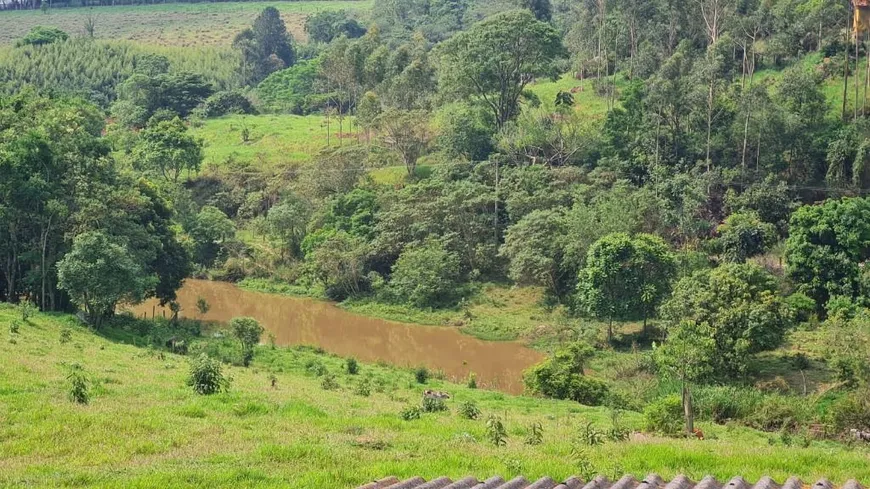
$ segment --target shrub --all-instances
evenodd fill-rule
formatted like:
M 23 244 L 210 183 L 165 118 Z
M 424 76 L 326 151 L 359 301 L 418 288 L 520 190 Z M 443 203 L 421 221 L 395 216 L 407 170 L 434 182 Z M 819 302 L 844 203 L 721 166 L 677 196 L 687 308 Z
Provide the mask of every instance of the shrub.
M 424 367 L 418 367 L 414 373 L 417 383 L 421 384 L 425 384 L 428 380 L 430 376 L 429 371 Z
M 804 293 L 797 292 L 786 297 L 785 302 L 792 310 L 797 321 L 802 323 L 808 321 L 817 310 L 817 305 L 815 301 Z
M 845 433 L 852 429 L 866 430 L 870 429 L 870 392 L 864 390 L 853 392 L 831 404 L 829 414 L 831 423 L 836 431 L 841 433 Z
M 61 330 L 60 335 L 60 343 L 64 344 L 70 342 L 72 337 L 71 332 L 70 330 L 65 328 Z
M 628 440 L 630 434 L 630 430 L 622 426 L 620 419 L 621 410 L 617 409 L 611 409 L 611 426 L 606 435 L 609 440 L 616 442 Z
M 507 437 L 507 432 L 503 423 L 499 417 L 491 415 L 486 422 L 486 437 L 494 446 L 498 447 L 506 445 Z
M 798 398 L 787 396 L 770 395 L 764 397 L 748 418 L 748 424 L 751 426 L 761 430 L 768 431 L 793 430 L 800 424 L 806 421 L 807 416 L 805 407 Z
M 359 373 L 359 365 L 356 359 L 351 357 L 346 360 L 346 367 L 347 373 L 351 375 L 355 375 Z
M 321 376 L 326 374 L 327 370 L 324 364 L 318 359 L 308 359 L 305 364 L 305 370 L 310 373 L 316 376 Z
M 196 115 L 203 118 L 219 117 L 228 114 L 252 114 L 256 112 L 251 103 L 240 91 L 222 91 L 215 93 L 206 99 L 195 111 Z
M 325 374 L 321 382 L 321 388 L 324 390 L 336 390 L 340 387 L 333 374 Z
M 358 382 L 354 391 L 355 394 L 361 396 L 366 397 L 370 396 L 371 392 L 371 386 L 370 382 L 368 378 L 365 378 Z
M 264 331 L 263 327 L 254 319 L 249 317 L 239 317 L 231 319 L 230 323 L 234 336 L 239 340 L 242 346 L 243 354 L 243 366 L 249 366 L 254 354 L 254 347 L 259 343 L 261 335 Z
M 467 387 L 471 389 L 477 389 L 477 384 L 476 375 L 474 372 L 470 372 L 467 381 Z
M 201 395 L 209 395 L 227 391 L 229 387 L 230 382 L 228 378 L 224 377 L 221 364 L 216 360 L 203 353 L 191 360 L 189 375 L 187 381 L 187 385 L 193 388 L 195 392 Z
M 586 405 L 600 405 L 608 395 L 609 390 L 607 384 L 600 380 L 585 376 L 582 371 L 585 363 L 595 351 L 586 343 L 574 343 L 558 351 L 550 358 L 528 370 L 524 379 L 527 387 L 533 392 L 549 397 L 560 399 L 570 399 Z
M 763 394 L 753 389 L 748 389 L 730 386 L 719 386 L 715 387 L 706 387 L 698 389 L 693 393 L 694 401 L 694 406 L 699 417 L 711 420 L 717 423 L 723 423 L 729 420 L 744 420 L 750 415 L 761 400 Z
M 540 445 L 543 441 L 543 431 L 541 423 L 535 422 L 530 425 L 529 430 L 528 436 L 526 438 L 525 443 L 532 446 Z
M 74 364 L 70 366 L 69 372 L 66 378 L 69 384 L 68 396 L 71 401 L 80 404 L 89 404 L 90 392 L 89 386 L 90 382 L 82 366 L 77 364 Z
M 38 310 L 38 308 L 34 302 L 28 299 L 26 299 L 21 301 L 18 307 L 21 317 L 21 321 L 27 322 Z
M 18 334 L 20 329 L 20 323 L 16 320 L 11 321 L 11 322 L 9 326 L 10 332 L 12 334 Z
M 445 411 L 448 409 L 443 399 L 430 397 L 424 397 L 422 403 L 422 411 L 428 413 Z
M 408 421 L 419 419 L 421 417 L 422 413 L 421 409 L 417 406 L 409 406 L 402 410 L 400 415 L 403 420 Z
M 644 411 L 645 430 L 655 432 L 670 436 L 678 435 L 681 431 L 683 426 L 683 410 L 681 397 L 677 395 L 671 395 L 656 400 L 648 405 Z
M 69 37 L 67 33 L 54 27 L 34 26 L 25 37 L 16 42 L 16 47 L 19 47 L 29 45 L 37 46 L 49 44 L 60 41 L 66 41 Z
M 464 401 L 459 407 L 458 411 L 460 416 L 465 419 L 474 420 L 478 419 L 481 413 L 480 409 L 478 407 L 474 401 Z
M 459 288 L 459 273 L 460 265 L 458 255 L 446 249 L 440 242 L 432 240 L 418 246 L 408 247 L 401 253 L 392 269 L 392 273 L 389 287 L 395 297 L 401 301 L 420 308 L 450 305 L 455 302 Z

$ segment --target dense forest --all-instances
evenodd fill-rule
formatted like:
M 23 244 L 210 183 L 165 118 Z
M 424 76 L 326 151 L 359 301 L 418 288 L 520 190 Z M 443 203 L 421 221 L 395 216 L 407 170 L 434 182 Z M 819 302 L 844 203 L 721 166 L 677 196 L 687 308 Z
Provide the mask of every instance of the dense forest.
M 602 0 L 578 2 L 532 0 L 376 0 L 368 17 L 337 10 L 313 14 L 304 25 L 310 42 L 295 42 L 275 8 L 268 8 L 223 51 L 160 52 L 143 45 L 93 39 L 94 22 L 75 34 L 41 26 L 0 54 L 0 174 L 0 301 L 30 301 L 44 310 L 79 310 L 96 327 L 111 319 L 117 305 L 154 297 L 171 306 L 184 277 L 247 282 L 323 298 L 427 311 L 464 310 L 486 284 L 540 288 L 542 307 L 571 325 L 548 342 L 552 357 L 528 373 L 528 388 L 541 395 L 640 409 L 654 400 L 652 415 L 683 417 L 692 431 L 693 397 L 710 419 L 738 419 L 767 430 L 801 429 L 822 421 L 844 430 L 869 427 L 870 278 L 864 266 L 870 252 L 870 127 L 867 122 L 867 45 L 851 37 L 849 4 L 832 0 Z M 278 113 L 321 117 L 327 132 L 324 148 L 308 162 L 267 166 L 231 157 L 214 168 L 205 168 L 202 143 L 191 131 L 216 117 Z M 774 384 L 755 389 L 763 359 L 796 331 L 819 332 L 820 352 L 783 353 L 778 359 L 802 374 L 813 365 L 831 374 L 835 388 L 812 396 Z M 650 374 L 661 382 L 643 392 L 583 373 L 585 364 L 599 352 L 639 350 L 632 372 Z M 388 168 L 402 173 L 395 182 L 378 180 L 376 171 Z M 241 117 L 238 145 L 252 138 Z M 536 88 L 560 79 L 554 94 Z

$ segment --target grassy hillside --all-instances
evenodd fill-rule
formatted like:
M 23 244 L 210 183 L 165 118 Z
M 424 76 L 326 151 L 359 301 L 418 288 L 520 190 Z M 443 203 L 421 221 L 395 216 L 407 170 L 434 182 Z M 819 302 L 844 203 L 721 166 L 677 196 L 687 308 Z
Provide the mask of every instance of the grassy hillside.
M 253 116 L 232 115 L 203 121 L 202 125 L 193 129 L 192 133 L 204 140 L 204 166 L 219 165 L 231 158 L 241 161 L 255 162 L 265 167 L 281 164 L 307 162 L 320 150 L 327 145 L 326 118 L 320 115 L 301 116 L 284 114 L 266 114 Z M 329 129 L 333 136 L 330 141 L 330 145 L 337 146 L 339 141 L 334 137 L 338 132 L 338 126 Z M 243 133 L 247 130 L 249 140 L 243 141 Z
M 304 25 L 305 19 L 313 12 L 328 9 L 343 9 L 366 11 L 371 7 L 371 0 L 324 0 L 320 1 L 263 2 L 180 4 L 171 3 L 158 5 L 54 9 L 47 13 L 36 10 L 0 12 L 0 44 L 10 44 L 22 37 L 33 27 L 37 25 L 57 27 L 73 35 L 80 35 L 87 16 L 92 16 L 96 23 L 95 36 L 101 39 L 124 39 L 138 41 L 148 44 L 175 46 L 229 45 L 236 33 L 249 26 L 260 11 L 267 6 L 274 6 L 279 9 L 288 29 L 297 40 L 305 40 Z
M 109 330 L 99 335 L 78 325 L 73 316 L 37 315 L 13 334 L 8 330 L 16 312 L 4 305 L 0 310 L 0 449 L 0 486 L 105 487 L 286 487 L 295 484 L 307 487 L 347 487 L 388 474 L 456 477 L 469 474 L 484 477 L 492 474 L 563 477 L 573 473 L 598 472 L 613 476 L 625 472 L 641 475 L 652 470 L 667 478 L 681 472 L 697 478 L 709 473 L 723 479 L 740 473 L 751 480 L 768 473 L 780 481 L 793 474 L 808 480 L 826 476 L 839 483 L 850 477 L 870 479 L 867 451 L 814 440 L 808 447 L 782 446 L 776 437 L 744 428 L 702 424 L 708 440 L 675 440 L 637 433 L 628 441 L 585 446 L 579 440 L 587 422 L 603 430 L 611 428 L 610 411 L 567 402 L 508 396 L 431 380 L 426 387 L 446 390 L 453 394 L 448 412 L 424 414 L 420 420 L 403 421 L 398 413 L 419 399 L 422 386 L 414 382 L 412 372 L 365 364 L 357 377 L 343 373 L 343 360 L 308 349 L 259 348 L 251 368 L 224 367 L 233 380 L 230 393 L 199 397 L 186 387 L 187 358 L 133 345 L 146 341 L 130 331 Z M 93 381 L 90 405 L 77 405 L 67 400 L 67 365 L 80 363 Z M 495 448 L 486 441 L 485 418 L 491 414 L 502 416 L 508 431 L 507 447 Z M 482 420 L 465 420 L 456 413 L 460 402 L 474 400 L 482 410 Z M 524 443 L 529 425 L 536 422 L 543 426 L 543 443 L 535 447 Z M 338 390 L 323 390 L 323 378 L 312 373 L 320 364 L 337 377 Z M 640 414 L 624 413 L 622 423 L 635 430 L 643 425 Z M 355 394 L 362 379 L 370 379 L 371 396 Z M 69 341 L 62 342 L 63 330 L 69 330 Z M 270 374 L 275 376 L 277 388 L 270 387 Z

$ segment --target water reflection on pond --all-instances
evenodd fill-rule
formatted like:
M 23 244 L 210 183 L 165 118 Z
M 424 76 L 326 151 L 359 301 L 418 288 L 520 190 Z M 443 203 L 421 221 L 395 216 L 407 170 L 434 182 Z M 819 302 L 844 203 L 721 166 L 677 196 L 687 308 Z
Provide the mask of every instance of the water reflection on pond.
M 425 366 L 431 369 L 440 369 L 452 380 L 465 380 L 470 372 L 475 372 L 480 386 L 517 394 L 522 391 L 522 371 L 542 359 L 542 354 L 515 342 L 488 342 L 465 335 L 452 327 L 410 325 L 361 316 L 345 311 L 328 302 L 247 291 L 228 283 L 199 280 L 187 280 L 178 294 L 183 316 L 200 318 L 196 308 L 198 298 L 203 298 L 210 304 L 210 311 L 200 319 L 225 322 L 236 316 L 249 316 L 259 320 L 267 331 L 275 336 L 277 345 L 316 345 L 341 356 L 352 356 L 364 362 L 382 361 L 399 366 Z M 133 312 L 139 316 L 146 312 L 149 317 L 155 309 L 160 316 L 162 310 L 155 306 L 154 300 L 133 308 Z

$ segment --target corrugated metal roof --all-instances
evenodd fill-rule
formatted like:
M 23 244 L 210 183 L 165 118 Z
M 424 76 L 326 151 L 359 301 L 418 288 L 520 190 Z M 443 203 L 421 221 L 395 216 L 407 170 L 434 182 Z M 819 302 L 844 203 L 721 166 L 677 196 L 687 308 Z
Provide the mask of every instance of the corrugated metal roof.
M 850 480 L 838 488 L 826 479 L 822 479 L 811 485 L 803 482 L 797 478 L 790 478 L 781 485 L 769 477 L 763 477 L 753 485 L 738 475 L 725 483 L 721 483 L 709 475 L 696 483 L 681 474 L 670 481 L 665 481 L 653 473 L 639 481 L 632 476 L 627 475 L 613 483 L 601 476 L 585 483 L 578 477 L 571 477 L 561 482 L 548 477 L 532 481 L 520 476 L 507 480 L 497 476 L 482 481 L 470 476 L 456 481 L 443 477 L 427 481 L 420 477 L 401 480 L 395 477 L 388 477 L 359 487 L 358 489 L 864 489 L 856 480 Z

